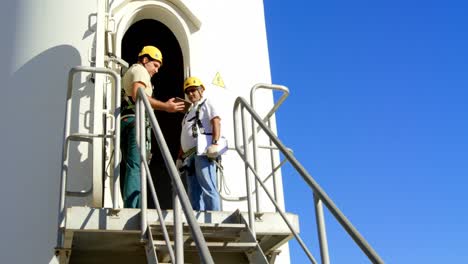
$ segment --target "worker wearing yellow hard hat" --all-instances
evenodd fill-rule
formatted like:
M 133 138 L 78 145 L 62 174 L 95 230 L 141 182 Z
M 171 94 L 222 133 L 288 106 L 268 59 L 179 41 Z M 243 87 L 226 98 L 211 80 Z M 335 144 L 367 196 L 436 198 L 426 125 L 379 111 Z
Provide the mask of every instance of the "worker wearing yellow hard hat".
M 157 48 L 153 46 L 144 46 L 140 52 L 138 56 L 140 57 L 146 55 L 147 55 L 153 59 L 154 60 L 159 61 L 162 66 L 163 60 L 163 59 L 161 51 Z
M 184 92 L 185 92 L 187 88 L 194 87 L 199 87 L 203 89 L 204 92 L 205 88 L 203 84 L 199 78 L 195 77 L 189 77 L 184 81 L 184 85 L 183 88 Z
M 227 145 L 221 134 L 221 117 L 220 112 L 209 99 L 202 96 L 206 88 L 198 77 L 188 77 L 184 82 L 183 88 L 184 92 L 193 105 L 183 118 L 181 136 L 181 148 L 176 164 L 178 168 L 183 168 L 186 176 L 188 191 L 193 209 L 201 211 L 208 210 L 213 211 L 220 210 L 221 206 L 220 196 L 217 190 L 216 181 L 216 164 L 219 160 L 219 156 L 227 149 Z
M 122 154 L 121 171 L 121 190 L 124 202 L 124 207 L 129 208 L 138 208 L 140 205 L 140 152 L 137 147 L 136 141 L 135 122 L 135 105 L 138 89 L 142 88 L 148 99 L 152 108 L 172 113 L 176 112 L 183 111 L 184 107 L 183 102 L 176 102 L 174 97 L 165 102 L 152 98 L 153 88 L 151 81 L 151 77 L 157 74 L 163 62 L 163 57 L 161 52 L 156 46 L 144 46 L 138 54 L 138 62 L 132 65 L 126 72 L 122 79 L 121 133 L 121 150 Z

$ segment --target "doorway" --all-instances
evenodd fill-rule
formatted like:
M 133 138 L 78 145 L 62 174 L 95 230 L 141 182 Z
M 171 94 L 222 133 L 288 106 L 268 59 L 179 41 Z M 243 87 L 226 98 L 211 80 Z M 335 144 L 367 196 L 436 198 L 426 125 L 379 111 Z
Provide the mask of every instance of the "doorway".
M 161 50 L 163 57 L 163 64 L 158 73 L 153 76 L 151 80 L 154 87 L 153 94 L 153 98 L 164 102 L 171 98 L 176 97 L 184 98 L 183 88 L 184 74 L 184 65 L 182 51 L 180 45 L 175 36 L 169 28 L 159 21 L 151 19 L 144 19 L 133 24 L 127 31 L 122 39 L 122 58 L 131 65 L 137 62 L 138 54 L 141 50 L 143 46 L 150 45 L 155 46 Z M 163 209 L 172 209 L 172 184 L 159 148 L 152 132 L 152 158 L 149 165 L 152 177 L 161 207 Z M 154 110 L 155 114 L 174 161 L 176 159 L 180 146 L 180 142 L 181 122 L 183 117 L 183 113 L 170 113 Z M 148 190 L 148 208 L 154 208 L 154 203 L 150 192 Z

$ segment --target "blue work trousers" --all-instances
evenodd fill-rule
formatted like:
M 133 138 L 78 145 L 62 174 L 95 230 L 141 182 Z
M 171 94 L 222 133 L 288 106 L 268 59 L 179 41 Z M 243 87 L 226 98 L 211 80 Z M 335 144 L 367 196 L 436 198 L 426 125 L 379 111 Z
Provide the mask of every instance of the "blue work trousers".
M 193 210 L 200 211 L 220 211 L 220 197 L 217 190 L 216 177 L 216 165 L 214 161 L 210 160 L 205 156 L 199 156 L 195 154 L 185 159 L 185 164 L 187 167 L 186 176 L 187 174 L 187 186 Z
M 137 146 L 136 137 L 135 117 L 133 116 L 122 118 L 121 123 L 121 146 L 122 158 L 121 167 L 125 166 L 125 170 L 121 170 L 121 190 L 123 197 L 125 208 L 140 208 L 140 192 L 141 194 L 140 185 L 140 154 Z

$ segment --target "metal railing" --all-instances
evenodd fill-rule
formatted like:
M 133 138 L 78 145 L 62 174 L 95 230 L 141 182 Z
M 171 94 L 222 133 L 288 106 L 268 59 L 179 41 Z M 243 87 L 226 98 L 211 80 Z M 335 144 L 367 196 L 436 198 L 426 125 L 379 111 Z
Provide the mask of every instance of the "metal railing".
M 174 214 L 175 236 L 175 264 L 183 263 L 183 250 L 181 213 L 178 208 L 180 203 L 181 208 L 184 214 L 191 231 L 192 237 L 195 243 L 202 261 L 207 264 L 214 263 L 203 235 L 196 219 L 178 171 L 172 157 L 161 130 L 158 122 L 146 95 L 141 87 L 137 90 L 136 111 L 137 144 L 139 144 L 140 154 L 142 163 L 141 170 L 141 230 L 142 238 L 145 240 L 147 228 L 146 182 L 147 178 L 151 178 L 146 161 L 146 147 L 140 142 L 145 142 L 145 111 L 149 116 L 149 120 L 158 145 L 164 160 L 167 169 L 172 181 L 175 192 Z M 170 247 L 169 242 L 166 246 Z
M 147 186 L 145 182 L 149 181 L 150 190 L 155 204 L 164 237 L 172 263 L 183 263 L 183 242 L 182 215 L 179 209 L 182 209 L 191 231 L 193 239 L 196 245 L 202 261 L 209 264 L 214 263 L 200 228 L 196 220 L 189 200 L 156 118 L 147 98 L 141 88 L 137 91 L 136 112 L 136 125 L 137 143 L 140 150 L 141 166 L 141 239 L 148 240 L 149 228 L 147 218 Z M 67 196 L 85 197 L 93 191 L 93 186 L 83 191 L 67 191 L 69 144 L 72 141 L 85 141 L 91 143 L 93 138 L 112 138 L 114 142 L 114 176 L 112 189 L 113 195 L 113 210 L 118 208 L 118 197 L 120 170 L 120 133 L 121 79 L 119 74 L 113 70 L 106 68 L 100 68 L 84 66 L 76 66 L 69 71 L 67 95 L 64 134 L 64 144 L 62 152 L 62 170 L 60 184 L 61 188 L 60 193 L 58 220 L 57 249 L 62 249 L 64 245 L 65 209 Z M 96 74 L 105 74 L 111 76 L 114 80 L 115 109 L 113 115 L 114 135 L 100 134 L 70 133 L 73 83 L 74 75 L 80 72 L 86 72 Z M 152 180 L 146 157 L 146 147 L 139 142 L 145 142 L 145 112 L 149 113 L 149 119 L 174 187 L 174 197 L 175 253 L 172 248 L 162 212 Z
M 272 170 L 268 175 L 263 178 L 263 183 L 266 183 L 271 177 L 273 184 L 273 189 L 275 200 L 277 200 L 278 194 L 276 182 L 277 182 L 276 174 L 279 170 L 288 160 L 284 159 L 276 163 L 275 158 L 274 151 L 279 150 L 271 144 L 271 140 L 268 146 L 257 144 L 257 133 L 253 133 L 249 138 L 249 142 L 252 142 L 253 146 L 253 154 L 254 168 L 257 169 L 258 160 L 257 157 L 257 149 L 264 149 L 269 150 Z M 251 105 L 255 110 L 255 104 L 256 92 L 261 89 L 281 91 L 282 93 L 281 97 L 276 102 L 264 118 L 263 121 L 267 123 L 268 126 L 271 130 L 271 118 L 276 111 L 289 95 L 289 90 L 286 86 L 260 83 L 253 86 L 251 90 L 250 97 Z M 256 200 L 256 212 L 260 213 L 260 190 L 258 186 L 258 182 L 255 181 L 255 189 L 251 191 L 251 194 L 255 194 Z M 222 188 L 221 186 L 219 192 L 222 199 L 226 201 L 243 201 L 247 200 L 247 195 L 234 197 L 232 196 L 224 196 L 222 193 Z M 259 132 L 261 128 L 255 129 L 253 118 L 252 120 L 252 131 Z M 235 148 L 229 147 L 228 150 L 238 150 Z M 292 150 L 288 148 L 288 151 L 292 153 Z
M 283 93 L 278 100 L 267 114 L 263 120 L 268 126 L 271 130 L 271 118 L 276 111 L 279 107 L 286 99 L 289 95 L 289 90 L 286 86 L 259 83 L 253 86 L 251 90 L 250 97 L 251 104 L 254 110 L 256 107 L 256 102 L 255 97 L 257 91 L 261 89 L 281 91 Z M 278 196 L 276 183 L 277 182 L 276 175 L 276 171 L 286 162 L 281 162 L 276 168 L 274 163 L 275 159 L 274 152 L 275 148 L 269 148 L 270 154 L 271 166 L 273 170 L 271 174 L 272 178 L 274 197 L 276 201 Z M 254 167 L 256 171 L 258 169 L 257 140 L 257 133 L 259 130 L 255 127 L 255 123 L 253 117 L 252 118 L 251 122 L 252 128 L 252 135 L 253 157 Z M 260 212 L 260 198 L 259 191 L 256 191 L 256 209 L 257 213 Z M 255 181 L 255 190 L 259 190 L 257 181 Z M 269 145 L 272 145 L 271 139 Z
M 62 151 L 62 166 L 61 170 L 59 208 L 58 221 L 57 248 L 63 248 L 63 230 L 65 226 L 65 214 L 66 196 L 73 196 L 82 197 L 88 195 L 93 189 L 92 185 L 88 190 L 80 191 L 66 191 L 67 182 L 67 178 L 69 166 L 68 161 L 69 143 L 72 141 L 83 141 L 92 142 L 92 138 L 103 138 L 110 137 L 114 139 L 114 183 L 113 185 L 114 191 L 119 187 L 118 180 L 120 169 L 120 151 L 120 122 L 116 122 L 114 127 L 115 135 L 78 133 L 70 134 L 73 84 L 74 74 L 81 72 L 85 72 L 99 74 L 105 74 L 111 76 L 115 82 L 115 104 L 116 108 L 113 115 L 114 120 L 120 120 L 120 77 L 115 71 L 105 68 L 100 68 L 84 66 L 77 66 L 72 68 L 69 72 L 67 92 L 64 133 L 64 145 Z M 116 208 L 117 202 L 117 198 L 114 194 L 114 209 Z
M 240 97 L 235 101 L 234 108 L 235 149 L 245 163 L 248 215 L 249 226 L 255 237 L 255 218 L 252 203 L 252 194 L 256 195 L 256 212 L 260 211 L 259 192 L 258 185 L 260 185 L 283 219 L 312 263 L 318 263 L 312 255 L 278 203 L 275 181 L 275 172 L 284 164 L 283 160 L 278 166 L 274 164 L 274 151 L 279 150 L 298 172 L 313 191 L 313 195 L 322 263 L 329 263 L 328 249 L 322 203 L 329 209 L 332 214 L 373 263 L 383 263 L 383 261 L 303 167 L 272 131 L 270 119 L 279 106 L 287 98 L 289 91 L 285 86 L 258 84 L 251 89 L 251 104 L 255 105 L 255 91 L 259 89 L 279 90 L 285 92 L 263 120 L 256 112 L 252 106 L 248 104 L 246 100 Z M 136 109 L 136 124 L 137 144 L 140 150 L 141 164 L 141 239 L 148 241 L 150 232 L 147 217 L 147 186 L 149 186 L 157 211 L 163 234 L 172 263 L 183 263 L 183 250 L 182 210 L 203 263 L 214 263 L 203 235 L 194 214 L 188 197 L 157 120 L 143 89 L 139 88 L 137 92 Z M 120 107 L 121 103 L 120 92 L 120 75 L 114 71 L 106 68 L 98 68 L 82 66 L 76 66 L 69 71 L 64 136 L 64 146 L 62 152 L 62 168 L 58 223 L 57 248 L 63 248 L 63 239 L 65 223 L 65 208 L 67 196 L 75 196 L 82 197 L 88 195 L 93 189 L 93 185 L 87 191 L 66 191 L 67 182 L 69 142 L 74 141 L 84 141 L 92 143 L 92 138 L 112 138 L 114 142 L 114 174 L 112 190 L 114 194 L 113 199 L 113 209 L 117 209 L 120 171 Z M 73 81 L 73 76 L 79 72 L 85 72 L 110 75 L 114 80 L 115 109 L 112 116 L 114 123 L 114 135 L 100 134 L 70 133 Z M 174 237 L 175 253 L 172 248 L 167 230 L 146 159 L 145 134 L 145 113 L 149 114 L 149 120 L 174 188 Z M 256 135 L 261 129 L 267 136 L 271 146 L 263 147 L 270 150 L 273 172 L 266 178 L 273 177 L 273 196 L 265 185 L 266 179 L 262 180 L 257 171 L 257 140 Z M 245 116 L 246 111 L 250 114 L 252 133 L 250 139 L 247 132 L 249 125 Z M 256 190 L 252 192 L 250 184 L 251 174 L 254 175 Z M 238 132 L 241 126 L 242 132 L 243 146 L 241 146 Z M 253 164 L 251 164 L 250 147 L 251 141 L 253 146 Z
M 248 218 L 249 225 L 255 236 L 255 220 L 252 205 L 252 199 L 250 182 L 251 174 L 253 174 L 255 182 L 261 185 L 266 194 L 293 234 L 311 262 L 317 263 L 305 244 L 293 227 L 273 195 L 268 191 L 266 186 L 259 176 L 254 165 L 251 164 L 250 143 L 247 132 L 248 123 L 245 114 L 246 110 L 251 116 L 252 122 L 256 122 L 261 130 L 266 134 L 270 141 L 278 149 L 297 171 L 312 190 L 314 194 L 314 202 L 322 263 L 329 263 L 328 251 L 328 247 L 326 239 L 325 225 L 322 206 L 323 203 L 360 248 L 373 263 L 384 263 L 377 253 L 337 207 L 329 197 L 316 182 L 305 169 L 288 150 L 269 127 L 265 124 L 265 120 L 269 118 L 274 111 L 270 111 L 264 120 L 260 117 L 253 108 L 244 98 L 238 97 L 234 104 L 234 129 L 235 147 L 240 156 L 245 161 L 246 185 L 247 192 Z M 242 132 L 243 149 L 241 146 L 239 136 L 240 128 Z M 252 134 L 256 134 L 257 130 L 252 123 Z

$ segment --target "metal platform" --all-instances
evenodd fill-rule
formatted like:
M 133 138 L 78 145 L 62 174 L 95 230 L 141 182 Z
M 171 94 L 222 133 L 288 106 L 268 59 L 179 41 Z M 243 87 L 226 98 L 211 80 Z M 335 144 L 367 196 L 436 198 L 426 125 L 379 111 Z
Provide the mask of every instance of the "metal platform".
M 67 209 L 67 219 L 65 229 L 65 248 L 71 249 L 70 263 L 127 263 L 146 263 L 144 244 L 140 240 L 140 209 L 123 209 L 116 211 L 106 208 L 72 207 Z M 247 257 L 243 260 L 239 258 L 239 252 L 243 255 L 254 247 L 256 243 L 241 242 L 240 238 L 247 227 L 243 223 L 241 215 L 247 219 L 247 213 L 218 211 L 214 212 L 208 212 L 195 212 L 196 218 L 201 228 L 214 259 L 222 259 L 222 263 L 248 263 Z M 257 234 L 257 240 L 265 255 L 274 258 L 278 248 L 289 240 L 293 235 L 279 214 L 273 213 L 263 213 L 257 217 L 255 227 Z M 169 262 L 169 257 L 167 253 L 167 246 L 161 234 L 161 228 L 156 210 L 149 210 L 148 216 L 159 259 L 163 262 Z M 186 263 L 200 263 L 188 226 L 184 225 L 184 255 Z M 163 211 L 165 225 L 166 224 L 171 238 L 173 231 L 173 214 L 172 210 Z M 299 232 L 298 215 L 287 214 L 288 219 L 294 225 L 294 229 Z

